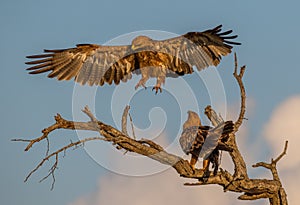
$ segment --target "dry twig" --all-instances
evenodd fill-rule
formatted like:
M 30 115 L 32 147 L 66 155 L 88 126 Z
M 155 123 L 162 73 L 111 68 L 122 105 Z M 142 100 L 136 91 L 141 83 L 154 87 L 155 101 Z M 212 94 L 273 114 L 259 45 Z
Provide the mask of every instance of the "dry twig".
M 241 103 L 240 109 L 240 113 L 238 118 L 235 124 L 236 131 L 238 130 L 242 123 L 245 118 L 246 106 L 246 94 L 244 85 L 242 80 L 244 73 L 246 69 L 246 67 L 245 65 L 240 68 L 240 72 L 238 74 L 238 62 L 236 52 L 234 55 L 235 65 L 234 72 L 233 74 L 237 81 L 240 89 Z

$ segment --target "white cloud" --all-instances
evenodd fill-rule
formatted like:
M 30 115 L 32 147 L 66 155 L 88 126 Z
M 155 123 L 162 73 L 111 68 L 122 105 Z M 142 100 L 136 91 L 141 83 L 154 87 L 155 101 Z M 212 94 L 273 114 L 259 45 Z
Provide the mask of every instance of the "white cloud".
M 195 180 L 180 178 L 174 169 L 166 167 L 165 171 L 151 175 L 140 177 L 134 177 L 126 176 L 110 173 L 101 177 L 98 183 L 98 188 L 95 192 L 79 198 L 69 205 L 87 205 L 110 204 L 141 204 L 145 205 L 150 204 L 170 204 L 174 205 L 191 204 L 208 204 L 212 205 L 217 204 L 229 205 L 240 204 L 266 204 L 267 200 L 245 201 L 237 200 L 238 194 L 234 193 L 223 193 L 222 187 L 215 185 L 187 187 L 183 185 L 186 182 L 195 182 Z M 268 122 L 265 123 L 261 136 L 264 138 L 249 141 L 249 129 L 248 124 L 254 121 L 245 121 L 239 131 L 237 138 L 238 144 L 248 166 L 249 171 L 258 171 L 254 173 L 256 178 L 272 178 L 270 171 L 265 169 L 252 169 L 250 166 L 258 161 L 262 161 L 260 152 L 253 152 L 258 145 L 261 148 L 268 145 L 261 145 L 261 141 L 265 139 L 272 149 L 271 151 L 272 157 L 276 157 L 282 151 L 285 140 L 289 140 L 289 145 L 287 155 L 278 163 L 278 167 L 280 178 L 288 196 L 288 200 L 290 204 L 297 204 L 300 199 L 298 192 L 298 188 L 300 179 L 300 160 L 298 148 L 300 144 L 300 129 L 298 129 L 300 122 L 300 96 L 294 96 L 287 99 L 275 108 Z M 235 104 L 228 108 L 227 120 L 231 119 L 235 121 L 239 111 L 239 104 Z M 233 170 L 232 162 L 228 154 L 223 154 L 221 167 L 231 171 Z M 252 99 L 248 99 L 246 117 L 250 119 L 255 110 L 255 101 Z M 163 137 L 159 139 L 160 143 L 167 146 L 169 143 Z M 125 167 L 124 158 L 120 157 L 118 163 Z M 168 151 L 178 154 L 181 153 L 179 146 L 178 150 L 174 149 Z M 150 161 L 146 158 L 145 164 Z M 197 166 L 201 166 L 200 161 Z M 131 166 L 137 166 L 132 163 Z
M 298 167 L 300 166 L 299 148 L 300 142 L 300 96 L 293 96 L 286 100 L 277 107 L 272 114 L 268 123 L 265 125 L 263 135 L 265 136 L 272 148 L 272 152 L 274 153 L 274 157 L 282 151 L 284 146 L 285 140 L 289 140 L 289 144 L 287 154 L 284 159 L 280 161 L 279 165 L 281 169 L 288 169 Z
M 197 186 L 189 187 L 182 185 L 186 182 L 197 182 L 195 180 L 180 178 L 174 169 L 166 167 L 166 171 L 155 174 L 141 177 L 126 176 L 110 173 L 100 178 L 98 184 L 98 189 L 93 193 L 79 198 L 69 205 L 87 205 L 110 204 L 129 204 L 133 205 L 137 204 L 141 204 L 145 205 L 150 204 L 162 205 L 169 204 L 175 205 L 192 204 L 208 204 L 212 205 L 217 204 L 229 205 L 240 204 L 263 204 L 264 200 L 252 201 L 241 201 L 236 198 L 240 195 L 239 194 L 228 192 L 229 193 L 224 193 L 221 187 L 217 185 Z M 248 130 L 246 122 L 246 125 L 241 127 L 238 137 L 238 141 L 242 151 L 246 153 L 252 149 L 246 142 Z M 221 167 L 231 170 L 233 170 L 231 159 L 227 154 L 223 154 L 222 163 Z M 170 152 L 178 154 L 181 152 L 178 144 L 177 150 L 173 149 Z M 119 163 L 123 166 L 127 166 L 124 162 L 124 158 L 119 157 Z M 232 113 L 236 110 L 236 105 L 231 108 L 227 112 Z M 159 143 L 169 145 L 162 137 Z M 249 106 L 252 110 L 254 104 L 252 100 Z M 231 114 L 227 119 L 235 119 L 236 115 L 232 118 L 233 114 Z M 255 157 L 249 157 L 245 160 L 247 161 L 251 158 L 251 162 Z M 197 166 L 202 166 L 199 162 Z M 146 163 L 150 160 L 145 159 Z M 133 164 L 130 166 L 138 166 Z
M 292 169 L 283 171 L 279 173 L 281 178 L 281 181 L 286 192 L 288 197 L 289 204 L 298 204 L 300 200 L 299 193 L 298 189 L 299 190 L 300 172 L 300 166 L 299 166 L 296 168 Z
M 157 204 L 155 205 L 166 204 L 178 205 L 187 204 L 208 204 L 212 205 L 217 204 L 229 205 L 240 204 L 266 204 L 266 200 L 248 201 L 241 201 L 237 200 L 238 194 L 232 193 L 223 193 L 222 188 L 216 185 L 187 187 L 182 184 L 188 182 L 196 182 L 193 180 L 180 178 L 176 172 L 171 167 L 165 171 L 152 175 L 141 177 L 133 177 L 114 174 L 110 173 L 101 177 L 98 183 L 98 189 L 94 192 L 85 196 L 80 197 L 69 205 L 87 205 L 110 204 L 141 204 L 145 205 L 150 204 Z M 287 193 L 290 204 L 297 204 L 300 199 L 298 192 L 298 183 L 300 180 L 300 160 L 298 148 L 300 141 L 300 104 L 300 96 L 294 96 L 287 99 L 276 108 L 274 110 L 269 120 L 265 125 L 261 135 L 271 147 L 272 156 L 275 157 L 282 151 L 285 140 L 289 140 L 288 154 L 278 163 L 278 168 L 282 183 Z M 254 169 L 249 167 L 256 162 L 263 160 L 258 158 L 261 153 L 253 153 L 254 148 L 268 145 L 260 145 L 263 138 L 256 140 L 255 142 L 247 140 L 249 136 L 248 122 L 249 123 L 254 121 L 244 121 L 244 122 L 238 133 L 237 138 L 238 144 L 250 171 Z M 228 108 L 228 112 L 227 119 L 237 119 L 239 103 L 234 105 Z M 252 99 L 247 99 L 247 110 L 246 117 L 251 119 L 251 116 L 255 110 L 255 101 Z M 223 155 L 222 167 L 227 169 L 232 170 L 232 163 L 230 157 Z M 263 169 L 258 169 L 258 178 L 271 178 L 270 171 Z M 124 165 L 124 158 L 120 157 L 118 163 Z M 173 150 L 169 152 L 179 154 L 181 150 Z M 161 137 L 163 144 L 167 144 Z M 199 162 L 198 166 L 201 166 Z
M 87 205 L 110 204 L 125 204 L 138 205 L 142 204 L 145 205 L 152 204 L 161 205 L 170 204 L 174 205 L 193 204 L 208 204 L 212 205 L 217 204 L 232 205 L 237 204 L 241 204 L 241 201 L 237 200 L 238 195 L 231 193 L 223 193 L 222 188 L 216 185 L 187 187 L 182 184 L 188 181 L 188 179 L 179 178 L 176 172 L 171 168 L 162 173 L 145 177 L 128 177 L 119 175 L 111 174 L 100 178 L 99 183 L 99 187 L 97 191 L 89 196 L 82 197 L 78 199 L 70 205 Z M 253 202 L 245 202 L 242 204 L 253 204 Z M 254 203 L 258 204 L 259 202 Z
M 285 140 L 288 140 L 289 142 L 287 153 L 288 154 L 281 159 L 277 166 L 281 180 L 282 184 L 286 191 L 288 196 L 288 200 L 290 204 L 295 204 L 299 203 L 300 197 L 298 191 L 299 184 L 300 178 L 300 159 L 299 155 L 300 153 L 299 149 L 300 141 L 300 95 L 289 98 L 279 105 L 274 111 L 271 116 L 269 120 L 266 124 L 264 128 L 263 135 L 271 146 L 272 150 L 273 156 L 276 157 L 282 152 L 284 146 Z

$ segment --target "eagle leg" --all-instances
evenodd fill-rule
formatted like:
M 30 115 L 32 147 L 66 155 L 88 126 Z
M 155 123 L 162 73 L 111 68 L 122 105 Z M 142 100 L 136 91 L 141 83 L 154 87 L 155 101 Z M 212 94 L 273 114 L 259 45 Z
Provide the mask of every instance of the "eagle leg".
M 195 165 L 198 159 L 198 156 L 194 154 L 192 154 L 190 162 L 190 164 L 193 170 L 195 170 Z
M 146 83 L 149 78 L 150 77 L 144 77 L 144 75 L 136 85 L 135 88 L 136 89 L 141 86 L 145 88 L 146 89 L 145 83 Z
M 208 170 L 210 161 L 207 159 L 205 160 L 203 160 L 203 168 L 202 168 L 205 173 L 207 170 Z
M 204 182 L 206 183 L 210 175 L 209 167 L 210 161 L 209 159 L 205 159 L 204 161 L 203 159 L 203 168 L 201 170 L 204 172 L 203 177 L 203 182 Z
M 192 154 L 190 162 L 190 164 L 193 170 L 195 170 L 195 165 L 198 160 L 198 155 Z M 210 160 L 208 159 L 204 160 L 203 161 L 203 168 L 201 170 L 205 173 L 207 172 L 209 168 Z
M 165 82 L 165 76 L 158 76 L 157 79 L 156 85 L 152 88 L 152 92 L 155 88 L 155 94 L 159 93 L 158 92 L 159 89 L 160 93 L 162 92 L 161 84 L 164 84 Z

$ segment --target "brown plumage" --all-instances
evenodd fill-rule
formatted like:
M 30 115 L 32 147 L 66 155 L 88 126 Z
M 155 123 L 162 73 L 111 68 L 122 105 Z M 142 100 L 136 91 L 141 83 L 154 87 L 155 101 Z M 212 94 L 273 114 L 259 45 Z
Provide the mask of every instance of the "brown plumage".
M 219 152 L 215 143 L 210 143 L 215 141 L 216 142 L 220 139 L 225 138 L 228 134 L 232 132 L 234 128 L 234 125 L 232 121 L 228 121 L 214 128 L 207 126 L 202 126 L 200 119 L 197 113 L 188 110 L 188 118 L 183 125 L 183 130 L 179 140 L 181 147 L 185 154 L 191 154 L 191 159 L 190 163 L 194 169 L 194 167 L 200 155 L 204 157 L 203 166 L 203 170 L 208 171 L 209 163 L 212 162 L 214 169 L 214 174 L 216 174 L 218 169 L 219 163 L 218 161 L 219 157 Z M 201 153 L 204 144 L 207 140 L 209 143 L 206 143 L 206 146 L 214 146 L 204 150 L 208 153 Z
M 231 30 L 223 32 L 221 32 L 221 25 L 213 29 L 202 32 L 190 32 L 178 37 L 159 41 L 145 36 L 138 36 L 133 40 L 131 45 L 115 46 L 105 46 L 93 44 L 78 44 L 75 48 L 52 50 L 44 50 L 45 54 L 28 56 L 26 57 L 33 60 L 25 63 L 32 66 L 27 69 L 32 74 L 36 74 L 50 72 L 47 77 L 62 80 L 69 80 L 73 78 L 80 84 L 98 85 L 102 86 L 105 83 L 111 84 L 113 83 L 118 84 L 122 81 L 126 82 L 131 77 L 132 73 L 141 74 L 142 78 L 135 87 L 145 86 L 146 81 L 151 77 L 157 78 L 157 82 L 155 88 L 156 92 L 161 89 L 161 85 L 165 82 L 165 77 L 175 77 L 179 75 L 190 74 L 193 72 L 193 66 L 196 66 L 199 71 L 209 66 L 216 66 L 220 63 L 221 57 L 230 53 L 233 45 L 239 45 L 240 43 L 230 41 L 238 36 L 230 36 Z

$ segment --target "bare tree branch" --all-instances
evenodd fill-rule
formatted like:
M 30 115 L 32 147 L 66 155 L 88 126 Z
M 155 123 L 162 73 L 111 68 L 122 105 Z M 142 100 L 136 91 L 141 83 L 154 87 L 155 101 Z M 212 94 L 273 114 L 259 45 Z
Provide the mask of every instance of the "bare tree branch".
M 232 150 L 229 153 L 234 164 L 235 169 L 234 170 L 234 175 L 235 179 L 246 179 L 248 178 L 246 164 L 239 150 L 235 139 L 235 135 L 234 134 L 230 134 L 227 142 L 226 145 L 231 145 L 229 146 Z M 216 114 L 216 111 L 213 110 L 209 104 L 205 109 L 205 113 L 214 126 L 218 126 L 220 124 L 224 122 L 223 118 L 219 115 Z
M 284 149 L 282 152 L 275 160 L 271 159 L 271 163 L 261 162 L 255 164 L 251 166 L 255 168 L 259 167 L 263 167 L 270 170 L 273 176 L 273 180 L 277 182 L 278 183 L 280 187 L 279 188 L 278 194 L 271 197 L 269 197 L 271 205 L 272 204 L 280 205 L 283 204 L 288 204 L 287 200 L 287 196 L 285 191 L 280 180 L 279 175 L 277 169 L 277 162 L 282 159 L 283 156 L 286 155 L 287 150 L 288 146 L 288 141 L 286 141 L 285 144 Z
M 251 195 L 262 196 L 267 196 L 260 194 L 265 193 L 276 194 L 280 187 L 280 183 L 274 180 L 239 178 L 231 174 L 227 171 L 220 170 L 215 177 L 212 172 L 207 180 L 203 181 L 204 171 L 199 169 L 193 170 L 189 162 L 180 157 L 167 152 L 159 145 L 150 140 L 135 140 L 125 135 L 120 131 L 100 121 L 92 122 L 74 122 L 63 119 L 59 114 L 60 118 L 56 118 L 57 129 L 67 129 L 74 130 L 75 128 L 79 130 L 88 130 L 95 131 L 101 134 L 104 137 L 87 138 L 70 144 L 52 153 L 42 160 L 29 174 L 24 181 L 27 181 L 31 175 L 35 172 L 50 158 L 54 156 L 56 157 L 56 161 L 50 170 L 50 174 L 47 176 L 53 176 L 58 163 L 58 154 L 72 147 L 77 146 L 85 142 L 95 140 L 102 140 L 110 142 L 118 148 L 137 153 L 146 156 L 159 162 L 173 167 L 181 177 L 198 179 L 198 183 L 185 185 L 200 185 L 217 184 L 223 187 L 225 191 L 241 192 L 245 194 L 241 195 L 241 199 L 245 199 Z M 232 140 L 225 143 L 234 149 L 237 149 L 236 144 L 232 144 Z M 87 107 L 83 111 L 90 116 L 93 116 Z M 239 159 L 237 155 L 232 155 L 233 161 Z M 36 142 L 36 139 L 31 140 Z M 28 141 L 31 145 L 32 142 Z M 234 138 L 233 134 L 232 138 Z
M 241 104 L 239 117 L 235 123 L 236 132 L 238 130 L 242 123 L 245 118 L 246 106 L 246 94 L 244 85 L 242 80 L 246 67 L 245 65 L 240 68 L 240 72 L 238 74 L 238 62 L 236 52 L 234 55 L 235 65 L 234 72 L 233 74 L 238 83 L 238 84 L 240 88 Z
M 209 104 L 205 109 L 204 114 L 205 112 L 205 114 L 212 123 L 213 126 L 217 126 L 223 123 L 224 123 L 224 121 L 222 117 L 220 116 L 222 115 L 217 115 L 216 111 L 213 110 Z
M 122 117 L 122 124 L 121 122 L 122 126 L 122 131 L 124 134 L 129 136 L 127 130 L 127 118 L 130 107 L 131 106 L 127 105 L 126 106 L 124 109 Z
M 283 152 L 278 156 L 275 160 L 271 159 L 271 163 L 261 162 L 255 163 L 257 164 L 255 164 L 251 166 L 255 168 L 259 167 L 263 167 L 270 170 L 272 173 L 274 181 L 275 180 L 280 182 L 279 176 L 277 170 L 276 165 L 277 167 L 277 163 L 286 153 L 288 145 L 288 141 L 286 141 L 285 144 Z
M 287 150 L 288 146 L 288 141 L 286 141 L 285 144 L 283 152 L 274 160 L 272 158 L 272 163 L 273 161 L 276 165 L 278 161 L 281 160 L 284 155 L 286 155 Z
M 237 81 L 240 88 L 241 100 L 241 105 L 239 117 L 235 123 L 235 131 L 225 140 L 218 142 L 217 150 L 222 147 L 229 148 L 224 150 L 228 151 L 234 165 L 234 172 L 233 174 L 226 170 L 220 169 L 214 174 L 210 172 L 208 175 L 201 169 L 193 169 L 189 162 L 180 157 L 166 151 L 159 144 L 147 139 L 136 140 L 128 136 L 127 129 L 127 117 L 129 114 L 129 107 L 125 107 L 122 119 L 122 132 L 117 129 L 98 120 L 86 106 L 82 111 L 91 119 L 87 122 L 79 122 L 69 121 L 63 118 L 58 113 L 55 117 L 55 123 L 42 131 L 43 135 L 34 139 L 29 140 L 25 139 L 15 139 L 12 141 L 19 141 L 28 143 L 24 151 L 32 149 L 33 145 L 45 139 L 47 140 L 47 144 L 46 157 L 42 159 L 38 165 L 31 171 L 25 179 L 25 181 L 51 158 L 55 156 L 55 161 L 48 173 L 41 181 L 46 179 L 51 175 L 53 180 L 51 188 L 53 188 L 55 181 L 54 173 L 57 168 L 60 153 L 65 154 L 66 150 L 72 148 L 76 148 L 88 141 L 101 140 L 109 142 L 118 149 L 123 149 L 127 152 L 133 152 L 150 158 L 168 166 L 172 166 L 181 177 L 196 179 L 196 183 L 186 183 L 187 186 L 197 186 L 215 184 L 222 186 L 225 191 L 229 191 L 241 193 L 238 199 L 243 200 L 254 200 L 262 198 L 268 198 L 271 205 L 288 205 L 285 191 L 280 181 L 276 166 L 277 162 L 286 154 L 288 142 L 286 142 L 283 152 L 274 160 L 272 158 L 271 163 L 259 162 L 252 167 L 264 167 L 272 171 L 273 179 L 252 179 L 248 177 L 246 164 L 238 148 L 236 141 L 236 133 L 243 121 L 246 109 L 245 103 L 246 95 L 242 79 L 245 71 L 245 66 L 241 67 L 238 73 L 238 67 L 237 58 L 235 54 L 235 63 L 234 76 Z M 83 130 L 94 131 L 104 137 L 96 137 L 86 138 L 73 143 L 73 142 L 49 154 L 49 134 L 57 129 L 74 130 Z M 205 113 L 215 127 L 224 121 L 220 115 L 217 115 L 210 105 L 205 108 Z M 130 118 L 132 127 L 133 127 L 132 120 Z
M 132 131 L 133 139 L 136 139 L 136 137 L 134 129 L 133 121 L 130 113 L 128 113 L 130 121 Z
M 58 161 L 58 155 L 59 153 L 63 153 L 68 149 L 70 148 L 80 146 L 78 145 L 83 144 L 86 142 L 94 140 L 105 140 L 105 138 L 99 137 L 93 137 L 91 138 L 86 138 L 73 143 L 73 142 L 54 152 L 49 155 L 46 156 L 26 177 L 24 181 L 26 182 L 34 172 L 35 172 L 47 161 L 51 158 L 55 156 L 56 161 L 50 170 L 48 175 L 41 180 L 42 181 L 49 177 L 51 175 L 52 175 L 55 182 L 54 173 L 57 167 Z M 53 189 L 53 186 L 52 187 Z

